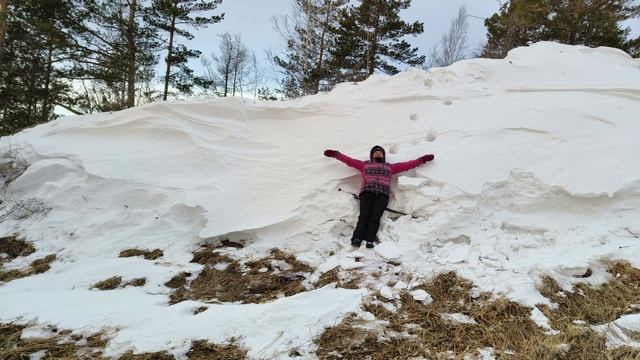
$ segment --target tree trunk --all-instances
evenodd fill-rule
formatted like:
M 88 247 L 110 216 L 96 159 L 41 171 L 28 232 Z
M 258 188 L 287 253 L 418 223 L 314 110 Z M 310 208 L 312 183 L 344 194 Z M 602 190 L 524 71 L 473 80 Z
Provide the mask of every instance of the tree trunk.
M 136 60 L 135 31 L 135 13 L 137 0 L 131 0 L 128 23 L 127 32 L 128 63 L 127 68 L 128 68 L 127 85 L 127 107 L 131 108 L 135 106 L 135 84 L 136 64 Z
M 229 54 L 227 58 L 226 60 L 225 58 L 224 89 L 224 97 L 228 97 L 229 80 L 232 70 L 231 70 L 233 58 L 234 58 L 234 51 L 233 43 L 230 43 Z
M 6 27 L 6 20 L 8 13 L 8 0 L 0 0 L 0 53 L 3 51 L 5 39 Z
M 306 27 L 306 31 L 304 39 L 303 48 L 303 58 L 302 81 L 301 85 L 303 94 L 309 94 L 309 86 L 308 82 L 309 74 L 310 56 L 311 48 L 310 50 L 311 35 L 313 23 L 312 16 L 313 16 L 311 6 L 309 1 L 303 1 L 302 7 L 303 13 L 308 16 Z
M 169 32 L 168 54 L 167 55 L 166 62 L 167 66 L 166 67 L 164 87 L 163 100 L 166 101 L 167 99 L 169 82 L 170 78 L 172 61 L 173 45 L 174 36 L 175 30 L 176 17 L 175 12 L 175 2 L 174 5 L 174 11 L 172 15 L 171 24 Z
M 379 20 L 379 15 L 376 14 L 376 18 L 374 26 L 374 31 L 372 35 L 372 39 L 371 44 L 368 64 L 369 66 L 368 71 L 368 75 L 372 75 L 374 72 L 376 64 L 375 65 L 376 54 L 378 50 L 378 42 Z
M 325 22 L 324 23 L 322 29 L 320 41 L 320 49 L 318 63 L 316 69 L 316 73 L 314 77 L 314 94 L 317 94 L 319 91 L 319 86 L 321 78 L 321 73 L 323 64 L 323 60 L 325 47 L 325 38 L 330 19 L 331 9 L 331 4 L 329 4 L 325 10 L 326 12 Z
M 52 62 L 53 46 L 49 43 L 47 62 L 47 69 L 45 74 L 44 95 L 43 103 L 42 108 L 40 122 L 44 123 L 44 122 L 48 121 L 49 115 L 51 111 L 50 108 L 50 87 L 52 68 Z
M 230 65 L 228 62 L 225 67 L 224 82 L 224 90 L 223 97 L 227 97 L 228 93 L 228 88 L 230 72 Z
M 238 65 L 234 66 L 232 84 L 232 96 L 235 96 L 236 90 L 237 79 L 238 73 L 237 66 Z
M 236 95 L 237 88 L 239 87 L 240 68 L 241 62 L 240 45 L 238 45 L 238 46 L 233 64 L 233 70 L 232 91 L 232 96 Z

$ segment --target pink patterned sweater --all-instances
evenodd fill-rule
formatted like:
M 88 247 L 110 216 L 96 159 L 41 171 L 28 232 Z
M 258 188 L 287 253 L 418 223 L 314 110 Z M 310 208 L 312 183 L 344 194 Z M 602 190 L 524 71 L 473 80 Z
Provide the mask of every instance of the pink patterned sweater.
M 347 165 L 360 171 L 362 178 L 360 193 L 365 191 L 383 194 L 388 196 L 390 193 L 391 179 L 392 175 L 412 169 L 424 163 L 420 158 L 404 162 L 392 164 L 385 162 L 380 163 L 371 161 L 361 161 L 352 158 L 339 152 L 334 157 Z

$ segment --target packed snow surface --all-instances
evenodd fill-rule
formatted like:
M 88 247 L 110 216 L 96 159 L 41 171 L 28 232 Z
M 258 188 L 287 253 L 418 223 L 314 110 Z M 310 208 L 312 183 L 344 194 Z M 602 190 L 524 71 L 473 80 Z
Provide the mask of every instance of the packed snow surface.
M 48 272 L 0 285 L 0 321 L 32 322 L 85 331 L 114 328 L 107 354 L 165 350 L 181 355 L 195 338 L 221 342 L 236 336 L 252 358 L 287 358 L 292 347 L 313 358 L 313 339 L 348 313 L 358 310 L 366 290 L 349 290 L 329 286 L 263 304 L 209 304 L 207 311 L 192 315 L 201 302 L 188 301 L 169 306 L 166 281 L 183 270 L 198 273 L 203 266 L 189 262 L 200 243 L 226 239 L 245 242 L 246 248 L 236 250 L 238 257 L 262 256 L 275 247 L 291 252 L 323 272 L 340 265 L 355 272 L 379 271 L 393 261 L 396 270 L 424 279 L 451 269 L 474 282 L 479 291 L 493 291 L 530 306 L 547 301 L 534 287 L 543 275 L 552 275 L 566 288 L 576 281 L 606 282 L 606 261 L 627 260 L 640 267 L 640 120 L 640 62 L 615 49 L 540 43 L 511 51 L 505 60 L 473 59 L 429 71 L 411 70 L 392 76 L 374 76 L 361 83 L 343 83 L 331 92 L 287 102 L 257 102 L 234 98 L 178 103 L 155 103 L 124 111 L 58 119 L 3 139 L 4 146 L 14 146 L 32 164 L 9 188 L 16 199 L 38 198 L 52 209 L 46 214 L 20 221 L 8 219 L 1 224 L 4 234 L 21 233 L 39 249 L 36 253 L 7 264 L 16 269 L 48 253 L 59 255 Z M 334 149 L 363 160 L 376 143 L 386 148 L 388 162 L 407 161 L 431 152 L 436 160 L 397 176 L 390 207 L 416 216 L 383 217 L 377 250 L 361 248 L 362 261 L 354 265 L 349 239 L 358 215 L 358 202 L 337 188 L 357 192 L 360 184 L 359 174 L 338 161 L 321 156 L 324 149 Z M 148 278 L 145 287 L 98 291 L 89 287 L 113 275 Z M 165 255 L 158 261 L 117 257 L 121 250 L 135 248 L 162 249 Z M 577 279 L 588 267 L 594 271 L 588 279 Z M 398 289 L 383 288 L 391 298 Z

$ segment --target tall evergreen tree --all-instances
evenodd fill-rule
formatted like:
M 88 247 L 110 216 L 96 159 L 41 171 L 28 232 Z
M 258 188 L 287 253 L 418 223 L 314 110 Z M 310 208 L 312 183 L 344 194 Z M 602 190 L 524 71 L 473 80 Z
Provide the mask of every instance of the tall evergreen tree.
M 273 56 L 273 61 L 284 77 L 281 84 L 283 94 L 290 98 L 316 93 L 322 90 L 327 90 L 331 87 L 326 80 L 331 76 L 328 67 L 330 55 L 329 49 L 335 41 L 335 29 L 338 25 L 340 10 L 349 2 L 345 0 L 294 0 L 291 15 L 274 19 L 274 26 L 286 42 L 288 48 L 283 56 Z
M 631 44 L 626 40 L 630 29 L 621 27 L 620 22 L 630 18 L 636 16 L 640 5 L 634 4 L 634 0 L 512 0 L 507 3 L 503 4 L 499 11 L 484 22 L 488 32 L 488 41 L 482 55 L 488 57 L 504 57 L 510 49 L 532 42 L 547 40 L 573 45 L 600 46 L 616 47 L 629 51 Z
M 134 106 L 141 89 L 135 86 L 154 77 L 153 67 L 158 61 L 157 54 L 160 45 L 157 39 L 156 29 L 143 21 L 145 10 L 142 2 L 135 0 L 83 0 L 83 22 L 78 23 L 79 33 L 76 43 L 81 52 L 74 59 L 76 75 L 73 79 L 90 80 L 90 86 L 81 99 L 80 104 L 85 111 L 112 111 Z
M 67 64 L 71 54 L 69 50 L 73 42 L 71 25 L 77 13 L 75 11 L 75 2 L 70 0 L 25 0 L 9 2 L 3 10 L 4 25 L 4 43 L 0 50 L 0 134 L 5 135 L 36 124 L 48 121 L 55 117 L 53 110 L 56 105 L 66 106 L 72 89 L 65 80 L 69 71 Z
M 634 57 L 640 57 L 640 35 L 638 38 L 634 39 L 628 41 L 627 45 L 629 49 L 629 53 Z
M 193 34 L 181 27 L 188 26 L 195 28 L 199 28 L 219 22 L 223 19 L 224 15 L 197 16 L 197 14 L 214 10 L 223 0 L 153 0 L 148 16 L 148 21 L 160 30 L 167 32 L 168 38 L 166 47 L 167 55 L 165 59 L 166 65 L 164 80 L 163 100 L 167 99 L 170 84 L 175 87 L 181 92 L 190 93 L 193 85 L 206 85 L 206 79 L 194 75 L 193 70 L 188 67 L 189 59 L 199 58 L 201 52 L 176 43 L 175 37 L 179 35 L 190 40 L 194 38 Z M 172 68 L 177 68 L 176 72 L 172 72 Z
M 411 46 L 403 37 L 409 35 L 417 35 L 423 33 L 423 23 L 417 21 L 413 23 L 407 23 L 400 18 L 400 11 L 409 8 L 412 0 L 361 0 L 358 6 L 352 5 L 342 11 L 340 25 L 337 31 L 338 35 L 335 46 L 332 51 L 332 65 L 336 72 L 335 81 L 359 81 L 366 78 L 378 70 L 388 74 L 394 74 L 400 72 L 396 65 L 400 63 L 415 66 L 423 64 L 426 56 L 417 55 L 418 48 Z

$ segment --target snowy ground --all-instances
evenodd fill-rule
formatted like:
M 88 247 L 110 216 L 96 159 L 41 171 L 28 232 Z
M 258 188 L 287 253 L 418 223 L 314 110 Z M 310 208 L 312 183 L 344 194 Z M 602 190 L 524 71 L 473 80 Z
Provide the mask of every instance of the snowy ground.
M 102 328 L 114 329 L 107 354 L 166 350 L 183 355 L 194 337 L 220 342 L 238 336 L 253 358 L 285 358 L 292 347 L 312 355 L 314 337 L 349 313 L 358 310 L 367 290 L 348 290 L 329 286 L 264 304 L 218 304 L 195 316 L 192 310 L 203 303 L 191 300 L 168 307 L 166 281 L 181 271 L 199 272 L 201 265 L 189 262 L 200 243 L 229 239 L 248 245 L 233 254 L 240 258 L 260 257 L 276 246 L 323 271 L 353 265 L 348 241 L 357 217 L 357 202 L 336 189 L 358 190 L 359 174 L 335 160 L 321 156 L 327 147 L 364 160 L 375 143 L 386 147 L 388 162 L 408 161 L 426 153 L 435 153 L 435 160 L 398 177 L 390 207 L 416 215 L 391 219 L 385 214 L 376 251 L 364 249 L 366 266 L 355 271 L 382 271 L 381 285 L 397 272 L 408 272 L 419 278 L 450 270 L 473 281 L 480 290 L 502 294 L 526 305 L 549 302 L 534 287 L 543 275 L 551 275 L 567 288 L 590 267 L 594 273 L 587 280 L 596 284 L 607 280 L 606 261 L 620 259 L 640 268 L 640 123 L 640 62 L 613 48 L 570 47 L 547 42 L 513 50 L 505 60 L 473 59 L 430 71 L 413 70 L 391 77 L 375 76 L 361 83 L 340 85 L 332 92 L 287 102 L 254 103 L 239 99 L 154 104 L 115 113 L 63 118 L 3 139 L 4 146 L 13 145 L 33 165 L 11 185 L 12 197 L 41 199 L 52 209 L 45 216 L 1 223 L 2 234 L 19 233 L 34 244 L 38 252 L 6 265 L 16 269 L 48 253 L 59 255 L 49 272 L 0 285 L 0 320 L 55 324 L 62 328 L 96 331 Z M 94 283 L 114 275 L 148 278 L 145 287 L 104 291 L 89 289 Z M 164 250 L 162 261 L 117 257 L 120 251 L 133 247 Z M 638 317 L 628 316 L 615 324 L 640 328 Z

